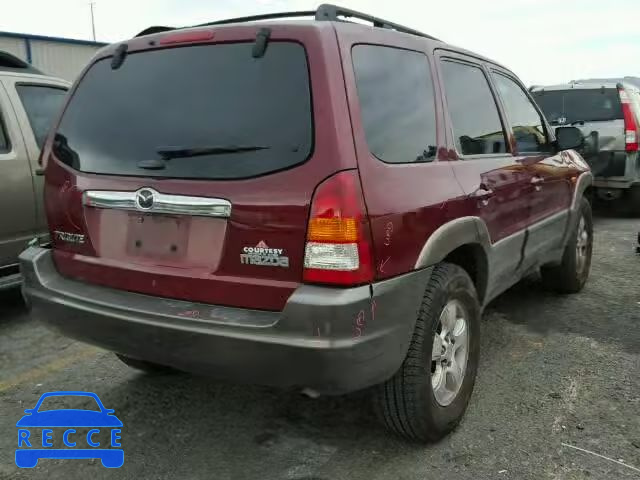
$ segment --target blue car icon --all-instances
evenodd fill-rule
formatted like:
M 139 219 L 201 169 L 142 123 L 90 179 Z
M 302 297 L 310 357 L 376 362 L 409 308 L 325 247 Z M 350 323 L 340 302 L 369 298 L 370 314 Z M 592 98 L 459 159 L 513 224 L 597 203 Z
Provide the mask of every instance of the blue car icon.
M 15 452 L 15 461 L 17 466 L 23 468 L 34 468 L 40 458 L 59 459 L 100 459 L 103 466 L 109 468 L 120 468 L 124 462 L 124 452 L 119 442 L 122 423 L 114 414 L 114 410 L 106 409 L 96 393 L 65 391 L 45 393 L 41 396 L 34 408 L 25 410 L 26 414 L 15 424 L 18 428 L 18 447 Z M 43 408 L 43 402 L 59 404 L 66 397 L 88 397 L 95 400 L 99 410 L 61 408 L 51 409 Z M 52 441 L 53 428 L 64 429 L 63 440 L 65 448 L 54 448 Z M 102 430 L 110 430 L 109 449 L 102 445 L 95 438 Z M 34 428 L 42 429 L 42 449 L 31 436 Z M 86 435 L 80 435 L 74 428 L 91 428 Z M 75 448 L 78 442 L 83 443 L 85 438 L 89 448 Z

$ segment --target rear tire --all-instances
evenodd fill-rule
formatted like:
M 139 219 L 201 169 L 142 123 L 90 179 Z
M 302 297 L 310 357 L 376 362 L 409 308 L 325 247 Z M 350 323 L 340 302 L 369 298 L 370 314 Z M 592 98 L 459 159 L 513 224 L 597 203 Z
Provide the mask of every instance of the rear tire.
M 376 387 L 373 392 L 374 407 L 383 424 L 390 430 L 408 439 L 425 442 L 437 441 L 453 430 L 463 417 L 473 390 L 479 361 L 479 346 L 481 309 L 473 282 L 465 270 L 454 264 L 442 263 L 435 266 L 425 292 L 413 335 L 406 358 L 398 371 L 390 380 Z
M 540 269 L 544 286 L 559 293 L 571 294 L 580 292 L 588 279 L 591 265 L 593 245 L 593 226 L 591 205 L 586 199 L 582 197 L 577 220 L 574 225 L 564 251 L 561 264 L 557 266 L 544 266 Z
M 166 366 L 142 360 L 132 358 L 125 355 L 116 353 L 117 358 L 128 366 L 135 369 L 146 373 L 153 374 L 171 373 L 176 371 L 173 368 Z
M 635 185 L 630 188 L 628 194 L 629 210 L 632 216 L 640 217 L 640 185 Z

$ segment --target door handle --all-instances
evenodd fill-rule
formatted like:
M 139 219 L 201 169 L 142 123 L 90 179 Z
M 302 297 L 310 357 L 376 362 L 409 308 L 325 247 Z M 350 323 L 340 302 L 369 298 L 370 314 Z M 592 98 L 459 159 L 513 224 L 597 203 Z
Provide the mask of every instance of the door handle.
M 484 185 L 480 185 L 480 187 L 473 193 L 473 197 L 478 200 L 481 207 L 485 207 L 489 204 L 489 200 L 495 195 L 494 191 Z
M 541 191 L 542 187 L 542 185 L 544 182 L 544 178 L 539 176 L 535 176 L 531 179 L 530 184 L 534 187 L 535 191 Z

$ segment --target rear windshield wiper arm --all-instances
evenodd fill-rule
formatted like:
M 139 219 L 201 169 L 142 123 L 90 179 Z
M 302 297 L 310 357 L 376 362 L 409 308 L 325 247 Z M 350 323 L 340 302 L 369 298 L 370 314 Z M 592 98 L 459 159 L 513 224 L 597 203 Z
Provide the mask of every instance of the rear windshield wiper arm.
M 595 122 L 603 122 L 615 120 L 614 118 L 606 119 L 607 118 L 603 119 L 591 119 L 577 120 L 570 123 L 571 126 L 578 124 L 584 125 L 585 123 L 590 122 L 588 123 Z
M 195 148 L 170 146 L 157 148 L 156 151 L 161 158 L 142 160 L 137 164 L 138 168 L 153 170 L 162 170 L 166 168 L 166 162 L 172 159 L 181 158 L 188 158 L 200 156 L 230 154 L 255 151 L 267 149 L 271 147 L 261 146 L 249 146 L 227 145 L 221 146 L 193 147 Z
M 216 155 L 249 152 L 268 149 L 271 147 L 261 146 L 225 145 L 220 145 L 218 146 L 196 147 L 161 147 L 155 150 L 162 159 L 167 160 L 178 158 L 185 158 L 210 155 Z
M 574 120 L 570 122 L 565 121 L 565 122 L 561 124 L 558 120 L 559 119 L 555 119 L 550 121 L 550 124 L 553 125 L 567 126 L 584 125 L 586 122 L 591 120 Z

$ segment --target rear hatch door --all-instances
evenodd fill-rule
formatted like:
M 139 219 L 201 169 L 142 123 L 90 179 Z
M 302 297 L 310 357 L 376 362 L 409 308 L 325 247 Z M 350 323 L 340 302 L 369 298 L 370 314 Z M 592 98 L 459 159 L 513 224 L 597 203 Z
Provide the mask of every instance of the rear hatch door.
M 64 274 L 111 287 L 163 297 L 256 309 L 279 310 L 301 281 L 309 204 L 316 185 L 338 170 L 355 167 L 353 148 L 343 151 L 335 140 L 336 131 L 347 118 L 343 84 L 327 73 L 327 65 L 336 61 L 335 35 L 325 35 L 328 27 L 273 26 L 266 50 L 257 56 L 254 47 L 259 28 L 243 26 L 143 38 L 132 42 L 120 65 L 110 54 L 96 61 L 87 71 L 72 96 L 51 143 L 46 189 L 49 224 L 54 234 L 56 267 Z M 183 39 L 209 39 L 201 44 L 178 44 Z M 149 43 L 169 46 L 149 50 Z M 74 232 L 82 237 L 65 236 Z

